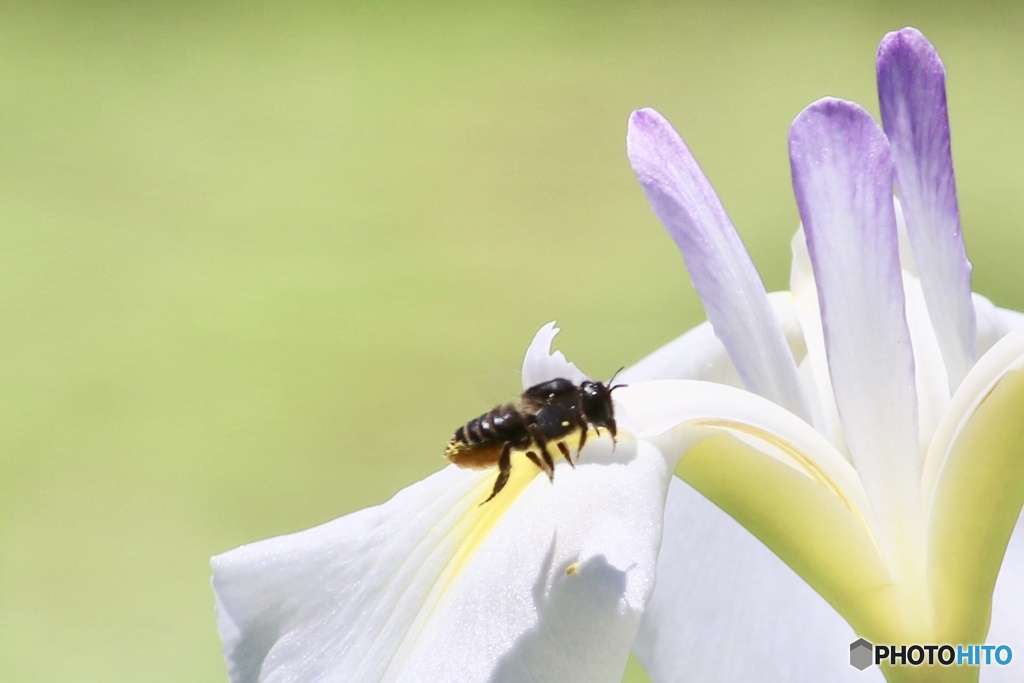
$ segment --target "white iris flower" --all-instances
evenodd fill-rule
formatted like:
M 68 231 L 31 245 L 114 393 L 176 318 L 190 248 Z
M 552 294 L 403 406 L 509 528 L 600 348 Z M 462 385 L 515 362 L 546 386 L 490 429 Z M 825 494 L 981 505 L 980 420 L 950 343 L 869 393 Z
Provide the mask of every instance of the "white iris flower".
M 879 670 L 859 672 L 847 664 L 847 647 L 857 635 L 882 643 L 1007 643 L 1024 660 L 1024 532 L 1013 533 L 1024 498 L 1024 334 L 1021 317 L 972 294 L 956 204 L 941 61 L 923 36 L 909 28 L 886 36 L 879 51 L 878 68 L 884 131 L 857 105 L 832 98 L 816 102 L 798 116 L 789 134 L 794 186 L 803 226 L 795 239 L 791 291 L 768 295 L 720 202 L 681 139 L 658 113 L 642 109 L 630 119 L 628 154 L 652 207 L 679 245 L 710 320 L 622 373 L 614 399 L 620 427 L 617 447 L 608 436 L 589 439 L 575 470 L 559 461 L 553 485 L 520 453 L 505 489 L 484 506 L 497 473 L 447 468 L 400 492 L 390 501 L 309 530 L 244 546 L 213 558 L 220 633 L 232 681 L 617 681 L 633 646 L 655 681 L 880 680 Z M 584 375 L 550 346 L 557 330 L 551 323 L 537 334 L 523 362 L 523 388 L 557 377 L 582 380 Z M 921 669 L 898 667 L 883 671 L 888 680 L 977 680 L 978 668 Z M 1009 668 L 984 671 L 985 681 L 1012 674 Z

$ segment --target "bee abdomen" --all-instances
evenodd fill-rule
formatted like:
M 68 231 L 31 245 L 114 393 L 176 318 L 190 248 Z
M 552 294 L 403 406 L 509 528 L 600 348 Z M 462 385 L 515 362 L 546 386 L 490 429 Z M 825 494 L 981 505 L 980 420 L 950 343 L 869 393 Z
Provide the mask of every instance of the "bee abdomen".
M 465 425 L 457 429 L 445 450 L 445 457 L 450 461 L 461 466 L 474 468 L 495 465 L 505 443 L 510 443 L 513 447 L 520 448 L 529 444 L 529 435 L 526 418 L 514 404 L 504 404 L 470 421 Z
M 453 441 L 461 441 L 470 446 L 486 445 L 511 440 L 523 431 L 524 424 L 522 416 L 512 403 L 498 407 L 470 421 L 456 431 Z

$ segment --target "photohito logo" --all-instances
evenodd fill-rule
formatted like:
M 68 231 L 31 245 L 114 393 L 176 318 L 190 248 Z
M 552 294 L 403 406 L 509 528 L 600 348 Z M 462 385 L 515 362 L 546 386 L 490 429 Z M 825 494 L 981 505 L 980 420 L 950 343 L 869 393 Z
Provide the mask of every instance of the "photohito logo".
M 863 670 L 873 665 L 884 663 L 894 666 L 914 666 L 929 665 L 952 666 L 1008 665 L 1012 660 L 1012 649 L 1006 645 L 923 645 L 919 644 L 903 645 L 874 645 L 865 639 L 861 638 L 850 644 L 850 664 L 859 670 Z

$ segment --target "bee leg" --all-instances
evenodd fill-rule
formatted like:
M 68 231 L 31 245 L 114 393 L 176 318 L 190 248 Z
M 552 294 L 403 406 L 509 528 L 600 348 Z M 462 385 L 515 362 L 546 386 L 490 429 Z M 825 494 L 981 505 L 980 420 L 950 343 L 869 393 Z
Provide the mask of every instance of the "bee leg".
M 548 480 L 554 482 L 555 478 L 555 463 L 551 459 L 551 454 L 548 453 L 548 442 L 537 428 L 537 425 L 529 425 L 529 434 L 537 446 L 537 451 L 541 452 L 540 457 L 535 453 L 533 448 L 526 452 L 526 457 L 533 461 L 544 473 L 548 475 Z
M 570 450 L 567 445 L 563 441 L 559 441 L 557 444 L 558 447 L 563 456 L 573 469 L 575 469 L 575 464 L 572 459 Z
M 577 448 L 577 460 L 579 460 L 582 453 L 582 451 L 587 440 L 588 432 L 588 426 L 585 421 L 581 421 L 579 425 L 580 434 L 578 447 Z
M 534 458 L 534 462 L 548 475 L 549 480 L 553 483 L 554 471 L 554 463 L 548 450 L 548 441 L 535 425 L 531 425 L 529 432 L 540 453 L 540 458 L 543 462 L 543 465 Z M 529 456 L 532 451 L 527 453 Z
M 479 505 L 483 505 L 493 499 L 504 487 L 509 479 L 511 468 L 511 456 L 512 442 L 506 442 L 503 447 L 499 460 L 499 472 L 494 485 L 491 495 Z
M 538 455 L 532 451 L 527 451 L 526 456 L 536 465 L 538 469 L 547 473 L 545 466 Z
M 542 457 L 546 466 L 546 472 L 548 476 L 550 482 L 553 483 L 554 473 L 554 463 L 546 448 L 542 452 Z
M 541 453 L 541 457 L 539 458 L 531 451 L 525 455 L 530 456 L 535 456 L 529 459 L 533 461 L 548 475 L 548 479 L 551 483 L 555 483 L 555 461 L 551 460 L 551 455 L 548 451 L 546 444 L 544 449 L 540 449 Z
M 543 458 L 531 450 L 526 452 L 527 457 L 541 470 L 548 476 L 549 481 L 553 482 L 554 471 L 553 468 L 553 462 L 549 454 L 545 451 L 540 451 Z

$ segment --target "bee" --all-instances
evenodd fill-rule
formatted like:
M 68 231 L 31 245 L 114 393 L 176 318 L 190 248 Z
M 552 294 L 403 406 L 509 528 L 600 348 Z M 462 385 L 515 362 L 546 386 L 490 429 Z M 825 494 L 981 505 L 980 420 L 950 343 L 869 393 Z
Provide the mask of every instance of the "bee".
M 555 443 L 561 453 L 574 469 L 575 464 L 564 438 L 578 434 L 577 458 L 592 427 L 599 436 L 601 428 L 607 429 L 614 441 L 617 431 L 611 392 L 625 385 L 612 385 L 614 375 L 608 386 L 601 382 L 586 380 L 578 385 L 569 379 L 557 378 L 526 388 L 518 402 L 501 405 L 459 427 L 447 445 L 444 455 L 451 462 L 463 468 L 482 469 L 498 465 L 499 472 L 491 494 L 481 505 L 493 499 L 506 486 L 511 470 L 512 451 L 522 452 L 553 481 L 554 463 L 548 449 L 551 443 Z

